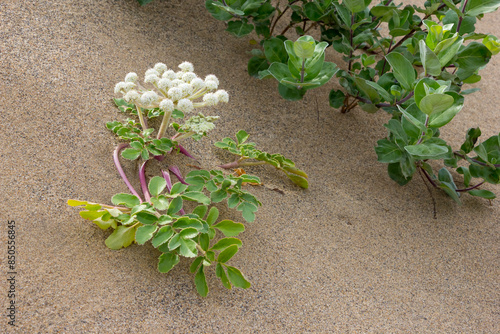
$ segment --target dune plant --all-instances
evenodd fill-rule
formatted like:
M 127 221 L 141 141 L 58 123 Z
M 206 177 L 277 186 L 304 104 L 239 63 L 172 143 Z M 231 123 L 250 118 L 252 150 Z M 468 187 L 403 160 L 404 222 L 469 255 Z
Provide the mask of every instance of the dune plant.
M 390 114 L 392 119 L 384 125 L 388 130 L 387 137 L 378 141 L 375 149 L 380 162 L 387 163 L 389 176 L 400 185 L 408 183 L 417 172 L 434 187 L 442 189 L 458 203 L 463 193 L 490 199 L 496 196 L 490 191 L 479 188 L 485 183 L 500 184 L 500 157 L 499 136 L 493 136 L 480 143 L 478 139 L 481 132 L 478 127 L 467 130 L 466 140 L 459 150 L 453 150 L 448 143 L 439 137 L 441 128 L 450 122 L 463 108 L 466 95 L 475 92 L 477 88 L 463 90 L 463 85 L 477 83 L 481 78 L 479 72 L 500 49 L 500 41 L 491 34 L 476 32 L 475 25 L 485 14 L 495 11 L 500 5 L 500 0 L 438 0 L 422 1 L 420 5 L 407 5 L 391 0 L 377 2 L 369 0 L 297 0 L 281 1 L 259 0 L 206 0 L 205 7 L 215 19 L 227 22 L 227 31 L 238 38 L 254 32 L 259 39 L 248 63 L 248 73 L 260 79 L 273 78 L 278 81 L 278 93 L 287 100 L 301 100 L 308 90 L 325 85 L 335 75 L 342 90 L 331 89 L 328 99 L 330 105 L 345 114 L 357 106 L 369 113 L 374 113 L 381 109 Z M 329 46 L 342 55 L 346 65 L 341 69 L 336 64 L 325 61 L 325 52 Z M 463 175 L 463 187 L 458 187 L 449 168 Z M 440 160 L 444 166 L 437 172 L 433 171 L 431 160 Z M 306 34 L 314 32 L 320 42 Z M 288 39 L 294 35 L 302 36 L 295 41 Z
M 229 289 L 233 286 L 246 289 L 251 285 L 240 270 L 227 263 L 236 254 L 242 245 L 241 239 L 235 238 L 246 229 L 244 224 L 227 219 L 219 219 L 219 211 L 214 204 L 226 201 L 229 208 L 240 211 L 245 222 L 253 222 L 260 203 L 255 196 L 245 190 L 244 184 L 261 184 L 258 177 L 242 173 L 238 175 L 228 174 L 220 170 L 193 169 L 184 176 L 176 165 L 170 163 L 178 152 L 195 159 L 180 143 L 188 139 L 199 140 L 215 127 L 214 122 L 219 116 L 206 116 L 201 113 L 185 116 L 200 108 L 207 108 L 228 102 L 229 96 L 225 90 L 218 90 L 219 82 L 215 75 L 209 75 L 202 79 L 195 74 L 191 63 L 183 62 L 178 72 L 171 69 L 161 62 L 145 72 L 144 84 L 140 83 L 136 73 L 128 73 L 124 80 L 115 85 L 115 94 L 120 96 L 113 100 L 120 111 L 133 117 L 122 121 L 108 122 L 107 126 L 121 141 L 116 148 L 113 155 L 115 166 L 130 192 L 116 194 L 111 199 L 111 205 L 77 200 L 68 200 L 69 206 L 82 207 L 81 217 L 93 221 L 100 229 L 113 231 L 105 241 L 106 246 L 115 250 L 127 247 L 134 243 L 141 245 L 149 242 L 160 251 L 158 270 L 163 273 L 170 272 L 182 257 L 193 259 L 190 269 L 195 275 L 195 283 L 198 294 L 207 296 L 208 287 L 205 277 L 205 270 L 212 267 L 224 286 Z M 141 161 L 138 176 L 141 191 L 137 191 L 128 179 L 120 161 L 120 156 L 125 159 Z M 154 176 L 148 181 L 145 173 L 147 164 L 156 160 L 162 165 L 161 176 Z M 157 127 L 148 126 L 153 118 L 161 118 Z M 173 129 L 174 135 L 167 136 L 168 129 Z M 179 182 L 171 181 L 173 174 Z M 185 119 L 182 125 L 176 122 Z M 192 201 L 199 205 L 188 205 Z

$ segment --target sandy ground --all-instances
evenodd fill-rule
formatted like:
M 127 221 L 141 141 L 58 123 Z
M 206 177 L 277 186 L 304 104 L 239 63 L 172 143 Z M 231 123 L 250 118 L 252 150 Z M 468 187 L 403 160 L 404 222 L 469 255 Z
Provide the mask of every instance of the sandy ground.
M 499 203 L 464 196 L 462 207 L 436 191 L 437 219 L 433 219 L 432 201 L 423 182 L 419 178 L 402 188 L 388 178 L 385 165 L 376 162 L 375 141 L 387 135 L 382 125 L 389 118 L 382 111 L 372 116 L 358 109 L 344 116 L 327 106 L 327 96 L 334 83 L 308 93 L 303 102 L 286 102 L 278 96 L 275 81 L 259 81 L 246 75 L 250 39 L 235 39 L 224 31 L 224 23 L 213 20 L 200 1 L 160 0 L 142 8 L 133 0 L 78 1 L 74 0 L 43 1 L 5 0 L 0 2 L 0 59 L 1 229 L 0 332 L 35 333 L 368 333 L 492 333 L 500 331 L 499 284 Z M 263 150 L 285 154 L 310 175 L 310 190 L 301 190 L 271 168 L 250 169 L 270 188 L 279 188 L 284 194 L 260 187 L 251 190 L 264 204 L 242 237 L 243 247 L 232 261 L 253 282 L 249 290 L 225 290 L 212 272 L 208 276 L 210 292 L 205 300 L 197 295 L 185 260 L 166 276 L 156 270 L 158 251 L 151 246 L 133 246 L 121 251 L 108 250 L 104 244 L 106 233 L 79 217 L 78 210 L 65 205 L 68 198 L 108 202 L 113 194 L 127 191 L 110 158 L 117 140 L 103 125 L 119 117 L 111 101 L 114 85 L 129 71 L 140 73 L 160 61 L 174 67 L 185 59 L 192 62 L 198 75 L 216 74 L 231 97 L 230 103 L 213 111 L 222 117 L 211 137 L 187 146 L 208 169 L 229 159 L 211 144 L 244 128 Z M 498 55 L 482 73 L 481 91 L 467 98 L 466 107 L 441 134 L 455 146 L 460 146 L 467 128 L 479 125 L 487 137 L 500 129 L 498 116 L 500 64 Z M 15 220 L 17 229 L 16 328 L 7 325 L 7 225 L 7 220 Z M 479 24 L 481 30 L 500 34 L 499 13 L 494 13 Z M 136 174 L 136 165 L 124 164 L 129 174 Z M 220 208 L 227 217 L 239 220 L 238 215 Z M 161 164 L 155 164 L 147 173 L 153 177 Z M 489 185 L 484 188 L 500 193 L 500 188 Z M 329 61 L 341 62 L 330 53 Z

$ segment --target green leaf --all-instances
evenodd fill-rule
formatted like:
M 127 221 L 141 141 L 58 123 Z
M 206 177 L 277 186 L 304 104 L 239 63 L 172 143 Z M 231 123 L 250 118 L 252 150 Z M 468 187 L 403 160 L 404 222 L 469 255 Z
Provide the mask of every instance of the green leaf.
M 154 224 L 158 219 L 159 218 L 154 215 L 146 212 L 139 212 L 135 217 L 137 220 L 143 224 L 147 225 Z
M 496 196 L 493 192 L 486 190 L 475 190 L 477 189 L 468 191 L 469 194 L 473 196 L 481 197 L 487 199 L 495 199 L 496 197 Z
M 227 193 L 224 189 L 220 189 L 211 193 L 211 201 L 215 203 L 218 203 L 225 199 L 227 197 Z
M 277 62 L 282 63 L 286 63 L 288 59 L 288 56 L 284 45 L 284 41 L 279 38 L 272 38 L 265 41 L 263 45 L 265 55 L 267 59 L 270 63 Z
M 138 158 L 141 154 L 141 150 L 137 150 L 132 148 L 126 148 L 128 149 L 124 149 L 121 153 L 122 157 L 129 160 L 134 160 Z
M 138 198 L 134 195 L 122 193 L 121 193 L 114 195 L 111 200 L 113 204 L 118 205 L 124 205 L 130 208 L 132 208 L 137 205 L 141 203 L 140 199 Z
M 182 217 L 173 223 L 172 227 L 177 229 L 178 228 L 194 228 L 198 230 L 199 230 L 203 229 L 203 225 L 200 220 L 192 218 L 186 217 Z
M 308 189 L 308 180 L 305 178 L 301 176 L 296 174 L 290 173 L 285 172 L 288 178 L 295 184 L 300 187 L 304 189 Z M 250 214 L 249 217 L 252 215 L 254 214 Z
M 365 10 L 371 2 L 371 0 L 344 0 L 343 3 L 343 5 L 347 6 L 348 9 L 353 13 L 355 13 L 360 12 Z
M 190 191 L 192 192 L 187 192 L 181 195 L 182 198 L 187 200 L 194 201 L 198 202 L 199 203 L 207 205 L 211 203 L 211 200 L 207 196 L 200 192 Z
M 158 230 L 153 239 L 152 242 L 153 247 L 157 248 L 161 245 L 167 242 L 173 236 L 174 232 L 171 226 L 167 225 L 168 226 L 164 226 Z
M 443 168 L 439 170 L 438 175 L 438 179 L 440 182 L 439 186 L 443 190 L 454 200 L 458 203 L 460 204 L 460 198 L 459 200 L 460 194 L 455 190 L 457 189 L 452 177 L 450 173 L 447 169 L 443 167 Z
M 452 106 L 454 102 L 454 100 L 452 96 L 444 94 L 432 94 L 424 97 L 420 102 L 419 107 L 424 114 L 430 115 L 434 113 L 438 114 L 441 113 Z
M 293 49 L 297 57 L 304 59 L 306 58 L 310 58 L 314 55 L 315 43 L 310 41 L 297 40 L 293 45 Z
M 192 273 L 196 272 L 199 266 L 202 262 L 204 259 L 204 257 L 203 256 L 199 256 L 193 261 L 190 267 L 190 272 Z
M 180 259 L 178 255 L 173 253 L 164 253 L 159 257 L 158 270 L 159 272 L 163 273 L 167 273 L 178 263 L 179 263 Z
M 255 219 L 255 213 L 257 210 L 257 206 L 251 203 L 247 202 L 242 202 L 237 208 L 238 211 L 242 211 L 242 215 L 244 219 L 248 222 L 253 222 Z M 228 236 L 230 235 L 225 235 Z
M 237 245 L 232 245 L 228 247 L 221 252 L 218 257 L 217 260 L 219 263 L 225 263 L 228 261 L 238 252 L 239 248 Z
M 232 287 L 222 266 L 220 263 L 217 263 L 216 268 L 216 276 L 220 278 L 222 283 L 227 289 L 231 289 Z
M 467 132 L 465 142 L 462 144 L 461 149 L 466 154 L 470 153 L 472 151 L 477 140 L 481 135 L 481 130 L 478 128 L 469 128 Z
M 385 57 L 391 66 L 395 77 L 402 86 L 408 91 L 412 90 L 416 77 L 415 71 L 412 65 L 404 56 L 396 52 L 392 52 Z
M 150 181 L 148 187 L 149 191 L 151 194 L 151 196 L 156 197 L 165 189 L 166 185 L 167 184 L 165 179 L 161 177 L 158 176 L 154 176 Z
M 132 226 L 127 226 L 119 225 L 114 231 L 105 241 L 106 246 L 111 249 L 117 250 L 122 248 L 127 247 L 134 242 L 135 238 L 135 233 L 136 227 Z
M 378 161 L 384 163 L 392 163 L 399 162 L 403 155 L 403 153 L 399 147 L 399 146 L 392 142 L 387 139 L 382 139 L 377 141 L 377 146 L 375 149 L 378 157 Z
M 87 205 L 88 203 L 87 201 L 71 200 L 71 199 L 67 201 L 67 204 L 70 206 L 74 207 L 76 206 Z
M 472 16 L 476 16 L 487 13 L 495 11 L 499 6 L 500 8 L 500 0 L 470 0 L 467 4 L 465 11 L 466 14 Z
M 489 61 L 492 55 L 488 48 L 482 44 L 476 42 L 472 42 L 457 54 L 456 62 L 459 68 L 456 73 L 458 77 L 462 80 L 467 78 L 476 73 L 478 69 L 486 65 Z
M 228 238 L 224 238 L 220 240 L 214 245 L 209 249 L 214 250 L 223 250 L 230 246 L 234 245 L 241 248 L 242 244 L 241 240 L 240 240 L 236 238 L 230 237 Z
M 80 213 L 79 213 L 82 218 L 89 220 L 94 220 L 101 217 L 105 214 L 106 214 L 106 211 L 80 211 Z
M 459 167 L 458 169 L 457 167 L 457 172 L 460 174 L 464 175 L 464 180 L 463 182 L 466 187 L 469 187 L 470 183 L 470 181 L 472 177 L 470 173 L 468 168 L 464 167 Z
M 430 75 L 435 76 L 439 76 L 441 73 L 441 65 L 440 61 L 438 57 L 426 44 L 425 40 L 420 40 L 419 42 L 420 56 L 421 60 L 424 70 L 424 76 Z
M 454 101 L 452 106 L 442 111 L 434 111 L 430 116 L 428 126 L 434 128 L 438 128 L 443 126 L 447 124 L 460 112 L 464 105 L 464 97 L 454 92 L 446 92 L 445 95 L 452 97 Z M 442 102 L 440 106 L 443 106 Z
M 404 148 L 408 153 L 415 157 L 419 159 L 441 159 L 445 158 L 449 155 L 449 151 L 447 147 L 442 145 L 431 143 L 426 142 L 416 145 L 409 145 Z
M 137 228 L 135 235 L 135 240 L 138 244 L 142 245 L 153 237 L 154 232 L 156 232 L 157 226 L 155 225 L 145 225 Z
M 245 289 L 249 288 L 251 285 L 237 268 L 229 266 L 226 266 L 227 270 L 227 272 L 230 282 L 236 287 L 237 287 Z
M 377 90 L 370 85 L 368 84 L 367 80 L 364 79 L 359 77 L 354 77 L 354 81 L 356 84 L 358 89 L 370 100 L 374 103 L 376 103 L 380 102 L 380 98 L 378 93 Z
M 280 83 L 278 86 L 278 90 L 280 95 L 285 99 L 290 101 L 294 101 L 301 100 L 307 91 L 304 89 L 297 89 L 299 88 L 285 86 L 285 85 Z
M 235 36 L 239 38 L 249 34 L 253 31 L 254 26 L 251 24 L 245 23 L 242 21 L 230 21 L 226 30 L 226 31 Z
M 219 211 L 216 207 L 212 207 L 209 212 L 207 217 L 206 221 L 209 226 L 212 226 L 215 222 L 217 219 L 219 215 Z
M 244 225 L 240 223 L 236 223 L 230 220 L 224 220 L 213 226 L 218 229 L 227 237 L 231 237 L 236 236 L 240 233 L 244 231 L 245 229 Z
M 329 103 L 332 108 L 336 108 L 337 109 L 341 107 L 344 103 L 345 98 L 345 94 L 342 91 L 338 90 L 333 90 L 333 88 L 330 92 L 329 97 Z
M 388 166 L 388 171 L 389 177 L 400 185 L 402 186 L 408 183 L 412 178 L 411 176 L 408 177 L 404 176 L 399 162 L 395 162 L 397 163 L 390 163 Z
M 190 239 L 179 238 L 180 247 L 179 250 L 180 255 L 187 257 L 196 257 L 197 253 L 196 242 Z
M 165 196 L 161 195 L 157 198 L 151 198 L 151 202 L 156 210 L 166 210 L 169 206 L 169 202 Z
M 181 197 L 175 197 L 170 203 L 167 212 L 168 215 L 172 215 L 177 213 L 182 209 L 183 205 L 183 201 Z
M 199 205 L 201 206 L 198 206 L 191 212 L 196 215 L 202 219 L 203 219 L 205 215 L 208 210 L 208 207 L 204 205 Z
M 209 291 L 204 272 L 204 266 L 202 265 L 195 276 L 195 283 L 197 291 L 202 297 L 206 297 Z
M 269 65 L 268 61 L 264 58 L 255 56 L 249 60 L 247 68 L 248 70 L 249 75 L 259 78 L 259 72 L 263 71 L 268 69 Z

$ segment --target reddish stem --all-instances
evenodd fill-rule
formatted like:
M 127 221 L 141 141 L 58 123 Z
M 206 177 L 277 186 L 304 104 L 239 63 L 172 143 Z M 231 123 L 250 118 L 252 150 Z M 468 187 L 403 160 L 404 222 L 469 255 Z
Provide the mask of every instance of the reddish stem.
M 139 198 L 142 201 L 141 197 L 131 184 L 128 179 L 122 167 L 119 159 L 119 155 L 122 149 L 123 149 L 129 146 L 129 144 L 127 143 L 120 143 L 116 148 L 113 154 L 113 159 L 116 167 L 120 175 L 132 194 Z

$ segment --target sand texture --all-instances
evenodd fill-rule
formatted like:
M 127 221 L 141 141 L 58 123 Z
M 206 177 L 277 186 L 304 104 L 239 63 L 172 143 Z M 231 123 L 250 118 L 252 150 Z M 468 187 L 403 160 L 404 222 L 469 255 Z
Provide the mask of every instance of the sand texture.
M 33 333 L 498 333 L 500 329 L 499 282 L 499 244 L 500 202 L 464 196 L 462 207 L 436 190 L 437 219 L 433 219 L 433 206 L 427 188 L 418 175 L 404 188 L 389 180 L 385 164 L 378 163 L 373 145 L 387 134 L 382 125 L 390 118 L 382 111 L 372 116 L 357 108 L 344 116 L 328 106 L 327 97 L 337 80 L 307 94 L 302 102 L 287 102 L 278 96 L 276 80 L 260 81 L 247 75 L 246 68 L 250 49 L 249 38 L 236 39 L 225 32 L 224 22 L 215 21 L 205 9 L 203 1 L 158 0 L 142 8 L 133 0 L 52 0 L 48 1 L 4 0 L 0 2 L 0 129 L 2 222 L 0 226 L 0 304 L 4 314 L 7 303 L 6 258 L 7 220 L 15 220 L 17 229 L 17 328 L 8 327 L 6 316 L 0 317 L 0 332 Z M 104 123 L 121 117 L 112 103 L 114 85 L 132 70 L 143 76 L 144 71 L 161 61 L 172 67 L 186 60 L 192 62 L 198 75 L 217 74 L 231 101 L 209 113 L 222 116 L 214 131 L 200 142 L 185 145 L 207 169 L 232 160 L 212 143 L 245 128 L 261 149 L 286 155 L 309 174 L 310 188 L 305 191 L 293 185 L 285 176 L 269 167 L 247 168 L 247 172 L 259 175 L 266 186 L 250 189 L 263 204 L 254 223 L 246 224 L 242 250 L 231 260 L 252 282 L 251 288 L 226 290 L 212 271 L 208 274 L 209 296 L 201 299 L 196 292 L 188 261 L 183 261 L 168 275 L 157 272 L 158 251 L 151 246 L 135 246 L 119 251 L 108 250 L 103 242 L 108 234 L 78 215 L 78 209 L 65 205 L 68 198 L 107 203 L 116 192 L 128 192 L 113 164 L 112 153 L 117 142 Z M 465 107 L 452 123 L 442 129 L 442 137 L 458 148 L 468 128 L 479 126 L 486 138 L 500 131 L 500 56 L 495 56 L 482 74 L 481 91 L 467 97 Z M 494 12 L 478 24 L 479 30 L 500 35 L 500 14 Z M 241 221 L 241 216 L 220 204 L 221 216 Z M 147 172 L 152 178 L 166 163 L 153 162 Z M 137 164 L 123 163 L 128 174 L 135 180 Z M 326 59 L 344 66 L 339 56 L 330 51 Z M 186 172 L 188 158 L 174 160 Z M 500 192 L 499 186 L 486 185 L 484 189 Z

